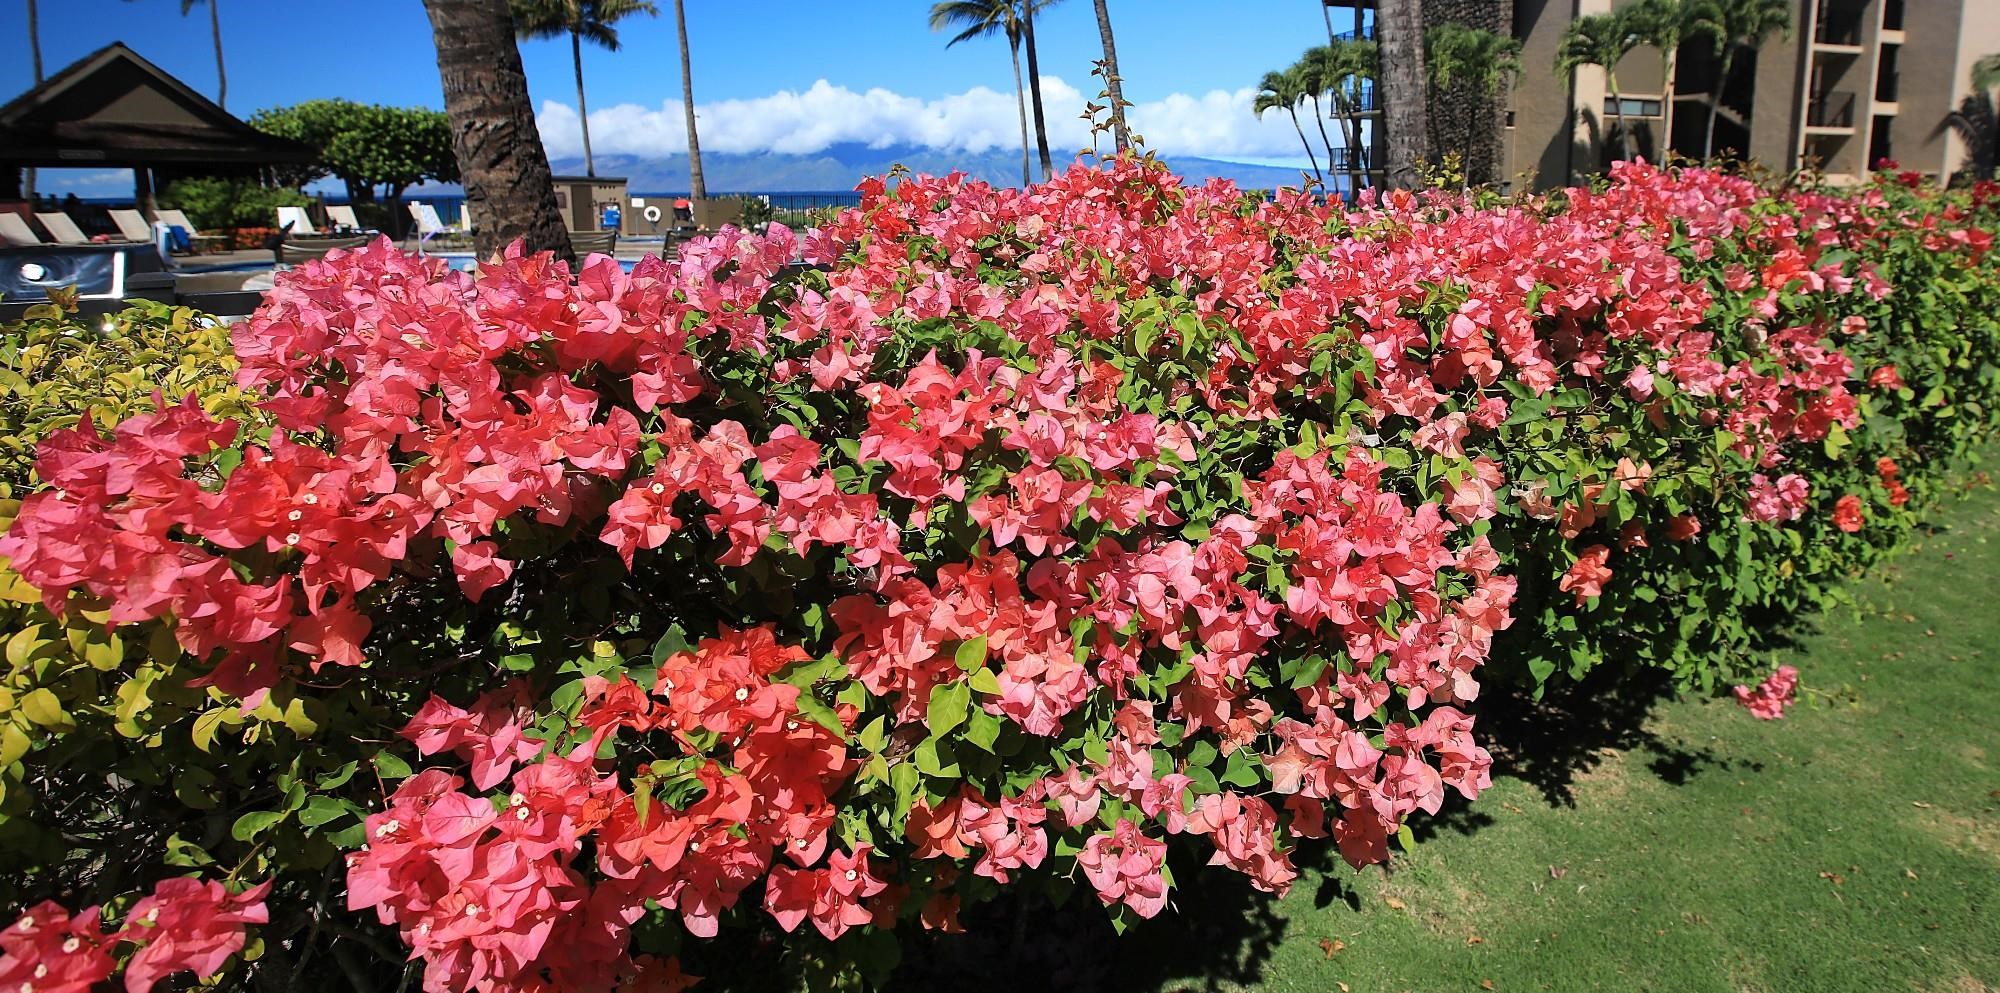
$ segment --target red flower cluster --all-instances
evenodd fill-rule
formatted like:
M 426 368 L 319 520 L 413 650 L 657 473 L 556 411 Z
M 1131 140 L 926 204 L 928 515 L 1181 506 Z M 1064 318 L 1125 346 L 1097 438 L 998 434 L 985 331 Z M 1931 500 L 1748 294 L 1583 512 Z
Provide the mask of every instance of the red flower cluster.
M 1793 703 L 1799 680 L 1799 672 L 1794 666 L 1782 665 L 1755 688 L 1739 685 L 1733 687 L 1732 693 L 1736 700 L 1754 716 L 1763 720 L 1775 720 L 1783 717 L 1786 709 Z
M 128 910 L 124 927 L 111 935 L 105 935 L 98 907 L 88 907 L 73 916 L 55 902 L 45 902 L 33 908 L 0 933 L 0 988 L 21 993 L 88 993 L 122 968 L 127 993 L 147 993 L 164 977 L 184 971 L 204 979 L 218 974 L 230 958 L 246 946 L 246 926 L 268 922 L 264 900 L 270 889 L 269 882 L 231 894 L 221 883 L 173 876 L 160 882 Z M 121 965 L 111 954 L 120 943 L 136 948 Z
M 955 923 L 964 880 L 1080 870 L 1106 906 L 1148 917 L 1166 906 L 1165 841 L 1183 835 L 1272 893 L 1291 884 L 1294 840 L 1329 837 L 1351 864 L 1380 861 L 1412 817 L 1488 787 L 1491 759 L 1473 735 L 1479 671 L 1518 609 L 1573 621 L 1614 612 L 1651 557 L 1693 555 L 1705 528 L 1779 530 L 1812 510 L 1806 450 L 1833 450 L 1860 421 L 1851 345 L 1868 331 L 1846 303 L 1890 288 L 1840 249 L 1876 233 L 1856 200 L 1802 192 L 1779 204 L 1742 178 L 1621 164 L 1604 190 L 1486 210 L 1452 194 L 1397 195 L 1349 211 L 1291 194 L 1264 203 L 1219 182 L 1193 188 L 1129 156 L 1013 191 L 954 176 L 864 183 L 861 206 L 806 234 L 724 232 L 628 270 L 601 256 L 576 268 L 515 249 L 467 274 L 375 244 L 292 269 L 235 337 L 244 383 L 263 390 L 277 430 L 249 440 L 189 402 L 100 431 L 88 422 L 42 447 L 41 479 L 0 548 L 58 611 L 76 595 L 108 603 L 114 625 L 166 617 L 215 687 L 251 701 L 303 670 L 362 666 L 379 616 L 448 563 L 460 589 L 421 603 L 421 626 L 474 602 L 542 624 L 547 573 L 615 578 L 631 596 L 596 629 L 523 632 L 557 654 L 611 637 L 650 642 L 690 615 L 728 621 L 692 648 L 579 676 L 541 671 L 463 703 L 410 700 L 403 737 L 442 764 L 401 781 L 348 857 L 348 904 L 400 930 L 436 991 L 598 990 L 679 969 L 631 952 L 634 923 L 659 906 L 704 936 L 747 894 L 786 929 Z M 250 911 L 218 906 L 210 926 L 184 921 L 143 967 L 210 967 Z M 1985 239 L 1926 217 L 1940 250 L 1977 256 Z M 1768 683 L 1745 700 L 1780 713 L 1791 684 Z M 1893 506 L 1909 498 L 1886 458 L 1877 470 Z M 1858 498 L 1834 504 L 1836 527 L 1861 526 Z M 36 958 L 85 976 L 97 958 L 61 959 Z M 1901 384 L 1886 363 L 1868 377 L 1878 389 Z

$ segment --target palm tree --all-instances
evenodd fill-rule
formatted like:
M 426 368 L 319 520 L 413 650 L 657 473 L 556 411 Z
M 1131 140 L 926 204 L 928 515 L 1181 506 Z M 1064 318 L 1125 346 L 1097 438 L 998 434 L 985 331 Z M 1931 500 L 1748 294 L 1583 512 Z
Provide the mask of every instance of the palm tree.
M 26 0 L 27 26 L 32 58 L 33 77 L 37 88 L 44 80 L 44 67 L 39 38 L 39 27 L 38 6 L 36 0 Z M 31 204 L 35 198 L 36 169 L 31 166 L 24 170 L 24 195 Z
M 1971 71 L 1971 84 L 1976 90 L 1985 91 L 2000 87 L 2000 53 L 1985 55 L 1976 61 Z M 38 56 L 37 61 L 37 75 L 40 71 Z
M 1641 43 L 1655 48 L 1661 53 L 1663 62 L 1662 137 L 1658 151 L 1662 159 L 1671 153 L 1674 130 L 1677 57 L 1683 44 L 1696 37 L 1706 37 L 1719 48 L 1726 37 L 1726 29 L 1715 12 L 1719 6 L 1712 0 L 1641 0 L 1629 9 L 1633 27 Z
M 595 177 L 581 56 L 583 43 L 587 41 L 613 52 L 620 50 L 620 42 L 615 25 L 619 20 L 638 14 L 657 17 L 658 9 L 650 0 L 511 0 L 518 33 L 523 38 L 545 39 L 566 36 L 570 39 L 577 87 L 578 106 L 587 176 Z
M 215 52 L 218 75 L 217 105 L 226 108 L 227 84 L 222 42 L 217 5 L 220 0 L 207 0 L 213 47 Z M 183 17 L 189 15 L 194 7 L 205 0 L 180 0 L 180 9 Z M 31 31 L 36 19 L 33 0 L 29 1 Z M 37 60 L 39 60 L 39 49 L 37 44 Z
M 1425 93 L 1424 43 L 1419 0 L 1377 0 L 1376 26 L 1382 72 L 1377 86 L 1384 110 L 1383 124 L 1387 134 L 1386 184 L 1392 188 L 1407 189 L 1421 185 L 1423 165 L 1428 158 L 1428 126 Z
M 705 179 L 701 159 L 695 105 L 692 88 L 690 50 L 687 37 L 683 0 L 675 0 L 675 11 L 680 57 L 684 107 L 690 163 L 690 200 L 697 205 L 706 198 Z
M 1059 0 L 1020 0 L 1022 31 L 1027 60 L 1029 93 L 1033 113 L 1039 157 L 1044 180 L 1051 178 L 1053 170 L 1045 121 L 1034 29 L 1034 16 L 1036 11 L 1050 6 Z
M 1585 65 L 1597 65 L 1603 68 L 1624 155 L 1628 159 L 1633 156 L 1632 136 L 1626 126 L 1622 97 L 1617 83 L 1616 66 L 1639 42 L 1626 8 L 1616 12 L 1588 15 L 1572 20 L 1559 41 L 1555 63 L 1558 75 L 1565 88 L 1572 84 L 1577 69 Z
M 1996 119 L 1993 89 L 2000 84 L 2000 54 L 1989 54 L 1976 61 L 1971 71 L 1972 92 L 1963 99 L 1958 109 L 1947 115 L 1946 124 L 1958 133 L 1967 146 L 1967 166 L 1976 179 L 1993 179 L 1996 174 L 1996 162 L 2000 160 L 2000 119 Z
M 1022 183 L 1024 187 L 1031 183 L 1028 125 L 1020 58 L 1022 35 L 1020 9 L 1014 0 L 952 0 L 933 4 L 929 22 L 932 31 L 959 30 L 947 43 L 947 49 L 961 42 L 1000 33 L 1007 38 L 1011 53 L 1021 137 L 1022 159 Z
M 516 41 L 509 0 L 423 0 L 436 44 L 444 100 L 467 201 L 482 220 L 476 243 L 479 255 L 493 255 L 518 238 L 529 251 L 550 251 L 565 259 L 574 259 L 568 234 L 557 204 L 549 164 L 539 136 Z
M 1111 105 L 1111 120 L 1113 125 L 1115 146 L 1121 154 L 1130 148 L 1130 140 L 1125 115 L 1125 103 L 1122 94 L 1122 79 L 1119 72 L 1112 27 L 1105 0 L 1094 0 L 1095 15 L 1098 23 L 1101 43 L 1104 55 L 1104 68 L 1107 95 Z
M 1294 71 L 1275 71 L 1266 73 L 1259 82 L 1259 91 L 1253 104 L 1253 110 L 1260 119 L 1269 110 L 1283 108 L 1288 112 L 1312 165 L 1315 177 L 1323 184 L 1324 180 L 1312 147 L 1298 119 L 1297 108 L 1303 97 L 1303 83 Z
M 1317 78 L 1315 91 L 1323 89 L 1329 92 L 1333 106 L 1332 115 L 1340 122 L 1346 151 L 1345 160 L 1350 195 L 1359 191 L 1364 184 L 1367 167 L 1363 138 L 1364 99 L 1367 85 L 1379 75 L 1379 49 L 1375 41 L 1351 36 L 1308 52 Z
M 1702 23 L 1701 32 L 1715 40 L 1718 57 L 1716 78 L 1709 94 L 1703 153 L 1704 161 L 1714 156 L 1714 136 L 1723 98 L 1737 55 L 1744 51 L 1756 51 L 1773 32 L 1789 37 L 1792 24 L 1792 0 L 1698 0 L 1691 16 Z
M 1286 71 L 1298 81 L 1306 99 L 1312 104 L 1312 114 L 1327 154 L 1329 171 L 1333 170 L 1334 150 L 1324 124 L 1327 115 L 1321 110 L 1320 95 L 1324 93 L 1330 94 L 1338 86 L 1339 80 L 1335 74 L 1334 55 L 1329 46 L 1318 46 L 1305 52 L 1300 61 Z
M 1434 26 L 1426 34 L 1426 65 L 1430 93 L 1434 101 L 1432 118 L 1447 120 L 1443 134 L 1462 145 L 1456 149 L 1465 159 L 1468 182 L 1487 182 L 1487 177 L 1474 177 L 1472 147 L 1480 137 L 1497 134 L 1504 122 L 1494 98 L 1520 77 L 1522 44 L 1519 40 L 1456 22 L 1448 22 Z

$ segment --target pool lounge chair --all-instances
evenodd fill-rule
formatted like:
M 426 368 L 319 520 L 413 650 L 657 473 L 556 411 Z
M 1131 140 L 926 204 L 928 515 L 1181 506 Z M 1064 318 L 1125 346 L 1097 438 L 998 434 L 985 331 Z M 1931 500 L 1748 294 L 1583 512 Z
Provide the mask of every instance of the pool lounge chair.
M 36 218 L 59 245 L 86 245 L 91 243 L 70 217 L 66 214 L 58 212 L 37 212 Z
M 353 232 L 373 231 L 360 222 L 351 205 L 330 205 L 325 207 L 329 225 L 337 230 L 343 230 Z
M 278 226 L 285 231 L 288 236 L 317 236 L 321 234 L 314 225 L 303 207 L 289 206 L 276 207 Z
M 334 249 L 351 250 L 365 245 L 369 239 L 363 237 L 346 238 L 288 239 L 277 248 L 277 264 L 287 266 L 296 265 L 323 258 Z
M 134 242 L 152 242 L 152 230 L 138 210 L 126 209 L 109 209 L 108 214 L 124 239 Z
M 0 241 L 8 245 L 26 247 L 43 245 L 45 243 L 33 230 L 22 215 L 9 211 L 0 211 Z
M 571 232 L 569 236 L 573 253 L 579 256 L 590 254 L 602 254 L 609 255 L 615 253 L 617 231 L 600 231 L 598 232 Z
M 190 240 L 190 250 L 198 252 L 205 243 L 212 246 L 226 243 L 227 239 L 220 235 L 202 235 L 180 209 L 157 209 L 152 212 L 154 220 L 172 227 L 178 227 L 186 232 Z

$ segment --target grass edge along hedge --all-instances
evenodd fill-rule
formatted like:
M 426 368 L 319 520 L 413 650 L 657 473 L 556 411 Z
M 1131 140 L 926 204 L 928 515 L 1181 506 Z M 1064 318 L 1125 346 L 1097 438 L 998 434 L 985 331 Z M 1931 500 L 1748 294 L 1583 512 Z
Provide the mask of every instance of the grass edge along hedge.
M 1128 157 L 1012 191 L 953 176 L 865 182 L 861 204 L 816 231 L 726 232 L 626 271 L 604 256 L 567 267 L 516 251 L 462 274 L 380 243 L 291 270 L 233 336 L 238 383 L 265 399 L 251 424 L 164 395 L 124 421 L 50 430 L 1 550 L 17 573 L 0 720 L 0 900 L 33 907 L 0 937 L 0 989 L 81 990 L 121 969 L 132 991 L 179 971 L 305 986 L 394 981 L 407 947 L 429 990 L 680 989 L 723 933 L 785 933 L 783 963 L 878 977 L 894 963 L 896 928 L 957 929 L 959 910 L 1012 885 L 1102 903 L 1120 926 L 1169 906 L 1169 840 L 1282 893 L 1294 844 L 1332 843 L 1355 866 L 1387 859 L 1412 817 L 1485 787 L 1490 759 L 1474 734 L 1480 677 L 1543 683 L 1605 664 L 1661 666 L 1697 689 L 1757 676 L 1759 635 L 1826 602 L 1838 581 L 1894 546 L 1994 422 L 2000 286 L 1990 254 L 1994 188 L 1949 193 L 1888 176 L 1858 190 L 1767 189 L 1715 172 L 1620 165 L 1603 186 L 1517 200 L 1402 191 L 1350 213 L 1289 193 L 1269 203 Z M 1794 673 L 1738 693 L 1759 717 L 1782 714 Z

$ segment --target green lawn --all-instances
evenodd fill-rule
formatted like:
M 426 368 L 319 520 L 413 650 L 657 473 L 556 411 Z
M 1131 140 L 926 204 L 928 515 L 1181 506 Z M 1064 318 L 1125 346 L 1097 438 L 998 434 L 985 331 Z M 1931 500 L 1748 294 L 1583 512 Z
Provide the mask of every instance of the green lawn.
M 2000 988 L 2000 539 L 2000 496 L 1985 490 L 1940 513 L 1936 532 L 1853 591 L 1859 608 L 1829 616 L 1778 659 L 1801 667 L 1806 687 L 1828 695 L 1776 722 L 1757 722 L 1730 701 L 1595 696 L 1560 713 L 1515 717 L 1510 739 L 1529 739 L 1491 791 L 1436 829 L 1388 875 L 1336 865 L 1309 870 L 1286 900 L 1270 902 L 1205 872 L 1177 898 L 1182 910 L 1116 944 L 1110 976 L 1145 975 L 1146 988 L 1168 991 L 1256 989 L 1308 991 L 1591 990 L 1684 993 L 1899 991 L 1975 992 Z M 1552 758 L 1541 748 L 1570 741 L 1572 753 Z

